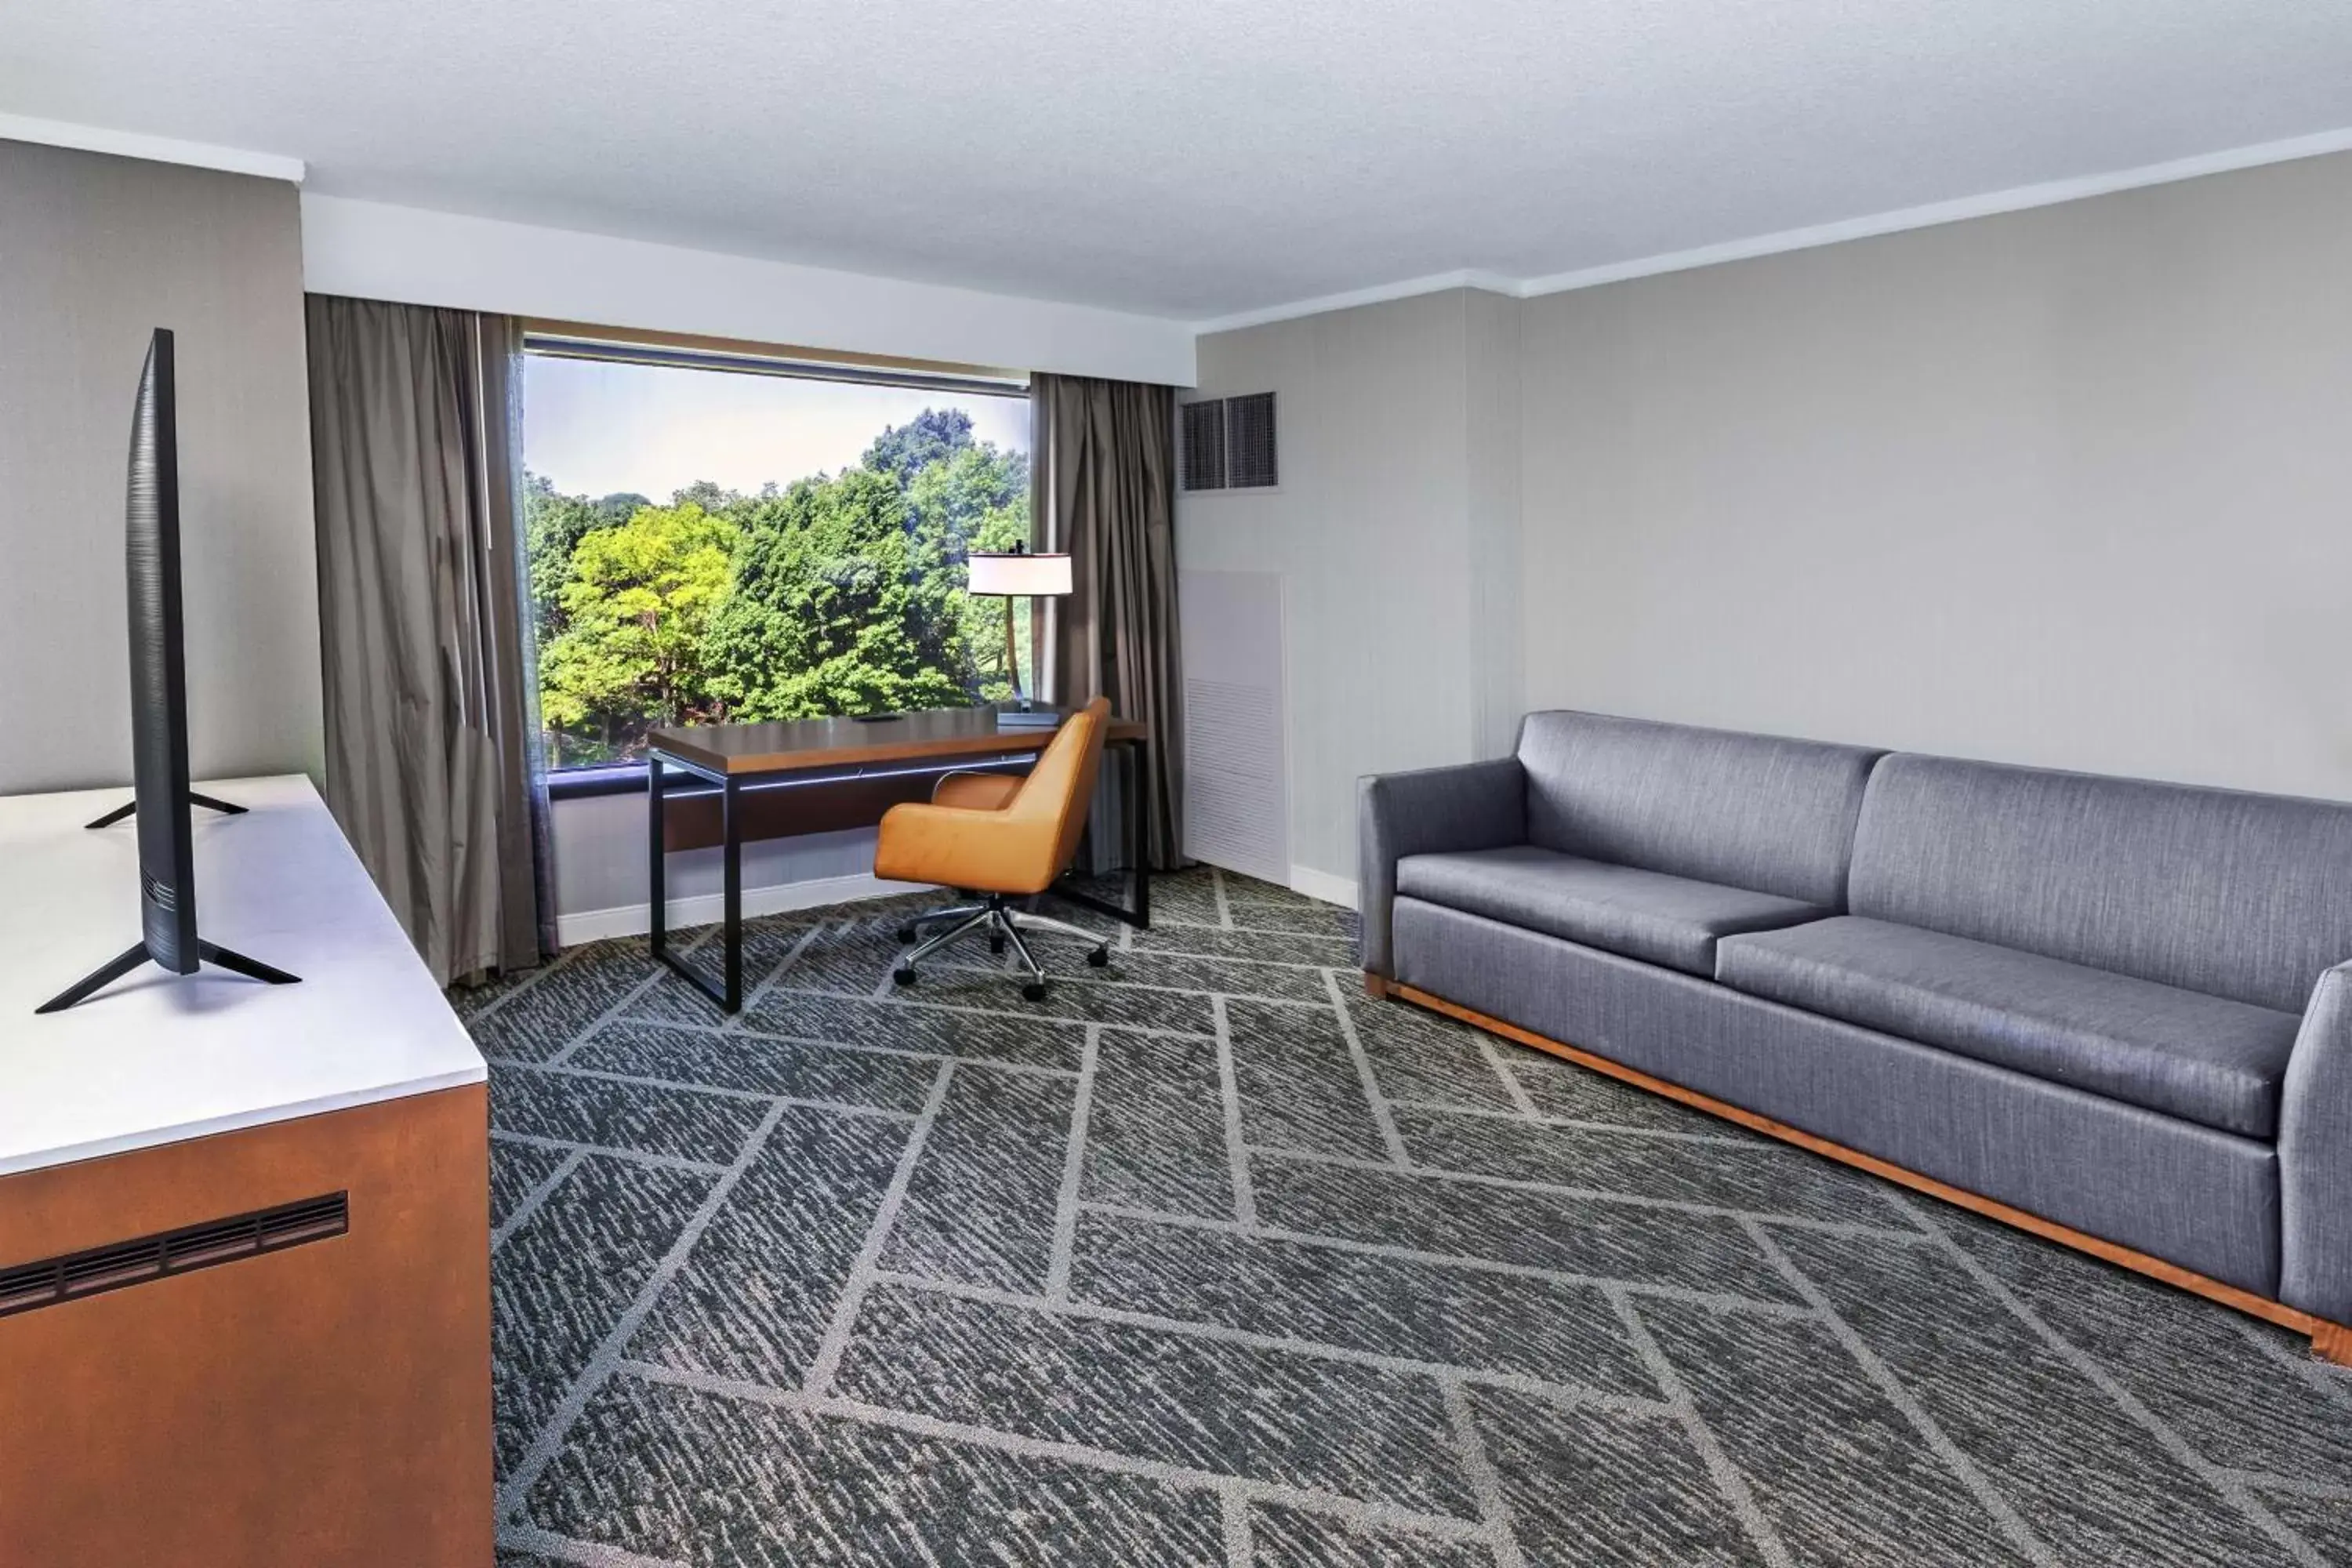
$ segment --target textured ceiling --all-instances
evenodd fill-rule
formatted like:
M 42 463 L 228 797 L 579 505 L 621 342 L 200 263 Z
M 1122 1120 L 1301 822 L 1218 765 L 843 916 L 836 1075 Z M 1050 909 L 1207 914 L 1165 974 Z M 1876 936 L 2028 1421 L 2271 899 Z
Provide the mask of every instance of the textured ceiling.
M 317 190 L 1197 320 L 1463 268 L 1528 278 L 2352 126 L 2352 0 L 1196 0 L 1188 5 L 1057 0 L 783 5 L 737 0 L 7 0 L 0 5 L 0 110 L 304 158 Z

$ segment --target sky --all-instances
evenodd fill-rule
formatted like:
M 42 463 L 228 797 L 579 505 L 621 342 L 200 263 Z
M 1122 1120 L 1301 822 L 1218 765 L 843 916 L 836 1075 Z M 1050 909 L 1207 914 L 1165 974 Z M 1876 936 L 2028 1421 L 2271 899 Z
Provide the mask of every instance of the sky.
M 856 465 L 876 435 L 930 407 L 961 406 L 973 416 L 975 438 L 1024 453 L 1029 446 L 1029 409 L 1026 398 L 961 395 L 751 374 L 564 359 L 533 353 L 526 357 L 523 419 L 526 465 L 563 493 L 593 497 L 632 491 L 659 501 L 700 479 L 744 492 Z

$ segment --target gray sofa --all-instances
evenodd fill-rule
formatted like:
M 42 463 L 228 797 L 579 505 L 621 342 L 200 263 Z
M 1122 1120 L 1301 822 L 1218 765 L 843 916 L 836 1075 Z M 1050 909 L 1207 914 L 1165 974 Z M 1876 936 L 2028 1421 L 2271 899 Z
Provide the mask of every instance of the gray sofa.
M 2352 805 L 2044 771 L 1568 712 L 1528 715 L 1513 758 L 1364 779 L 1360 794 L 1361 962 L 1376 992 L 1393 982 L 2307 1314 L 2324 1350 L 2352 1350 L 2331 1328 L 2352 1321 Z

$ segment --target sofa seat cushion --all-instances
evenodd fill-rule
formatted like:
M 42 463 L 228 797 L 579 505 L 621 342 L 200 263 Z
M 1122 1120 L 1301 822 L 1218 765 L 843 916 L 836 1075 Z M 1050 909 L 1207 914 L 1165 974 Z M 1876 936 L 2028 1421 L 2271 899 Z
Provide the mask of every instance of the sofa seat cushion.
M 2266 1140 L 2276 1137 L 2281 1082 L 2301 1021 L 2293 1015 L 1972 940 L 1860 917 L 1837 917 L 1794 929 L 1729 937 L 1717 947 L 1717 979 L 1740 991 L 1937 1047 L 2227 1131 Z
M 1398 862 L 1398 893 L 1702 976 L 1713 974 L 1717 939 L 1730 933 L 1761 931 L 1822 918 L 1828 911 L 1795 900 L 1523 846 L 1502 848 L 1408 856 Z

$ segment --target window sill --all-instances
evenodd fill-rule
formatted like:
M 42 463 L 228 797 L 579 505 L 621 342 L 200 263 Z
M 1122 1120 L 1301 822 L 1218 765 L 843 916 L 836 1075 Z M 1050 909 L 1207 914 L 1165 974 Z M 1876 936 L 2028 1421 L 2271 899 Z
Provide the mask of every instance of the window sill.
M 889 764 L 882 767 L 827 769 L 763 779 L 747 787 L 759 791 L 912 775 L 938 776 L 952 773 L 992 772 L 1024 773 L 1035 763 L 1034 753 Z M 546 778 L 550 802 L 646 793 L 648 767 L 640 761 L 572 767 L 551 772 Z M 707 793 L 710 787 L 697 781 L 680 781 L 666 794 L 673 799 Z
M 626 794 L 645 794 L 648 771 L 643 761 L 567 768 L 550 772 L 547 777 L 547 793 L 551 802 Z

